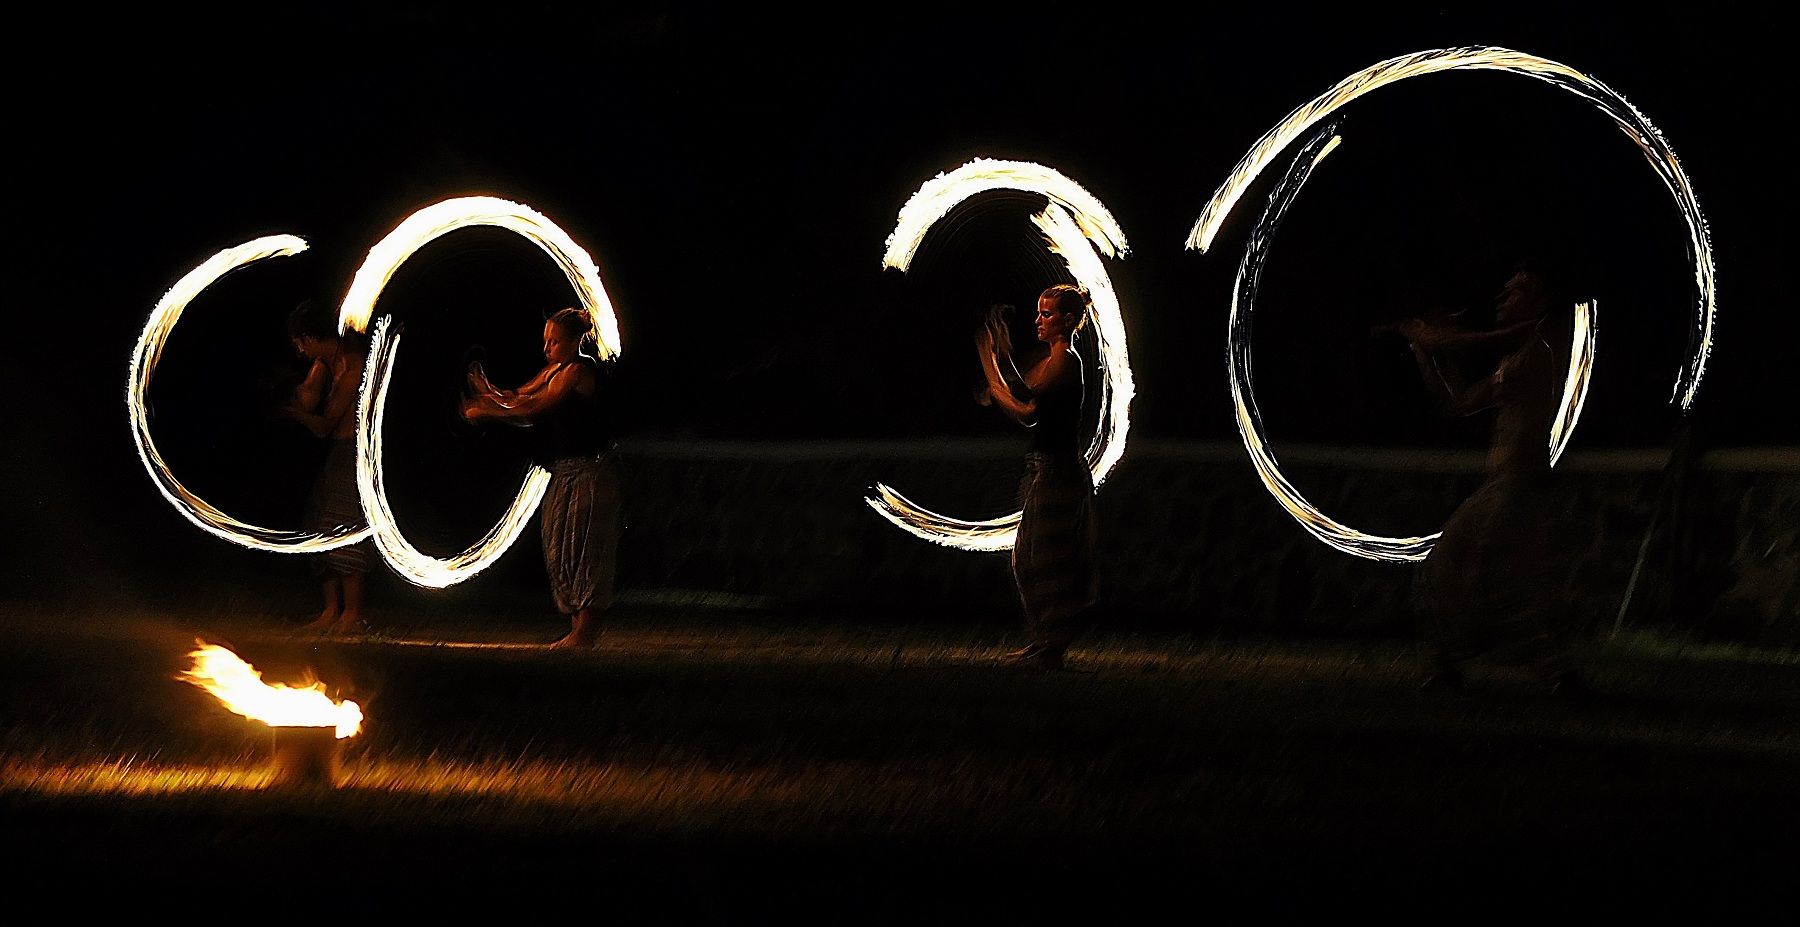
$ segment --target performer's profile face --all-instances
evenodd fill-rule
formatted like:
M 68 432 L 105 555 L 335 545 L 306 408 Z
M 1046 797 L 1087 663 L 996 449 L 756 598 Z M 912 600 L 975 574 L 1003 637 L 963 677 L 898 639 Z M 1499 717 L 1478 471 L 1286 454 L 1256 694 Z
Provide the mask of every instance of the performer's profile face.
M 1040 296 L 1037 307 L 1036 322 L 1037 337 L 1041 341 L 1048 343 L 1074 330 L 1075 314 L 1060 312 L 1055 296 Z
M 320 340 L 310 335 L 302 335 L 291 340 L 297 354 L 302 358 L 308 360 L 317 360 L 319 355 Z
M 578 357 L 579 339 L 571 338 L 554 322 L 546 322 L 543 334 L 543 350 L 547 361 L 551 363 L 570 363 Z

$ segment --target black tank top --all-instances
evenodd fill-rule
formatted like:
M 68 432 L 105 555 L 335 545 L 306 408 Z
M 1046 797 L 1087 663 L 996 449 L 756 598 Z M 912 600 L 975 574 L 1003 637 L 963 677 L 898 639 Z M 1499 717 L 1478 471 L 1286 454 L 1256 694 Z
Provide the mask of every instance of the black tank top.
M 573 391 L 552 410 L 543 424 L 549 439 L 545 453 L 551 460 L 568 457 L 595 457 L 612 450 L 614 439 L 605 416 L 603 400 L 605 385 L 602 367 L 593 360 L 584 356 L 569 366 L 583 365 L 592 373 L 595 386 L 593 394 L 585 396 Z M 560 370 L 554 376 L 571 376 L 573 370 Z
M 1082 370 L 1077 357 L 1077 377 L 1074 383 L 1060 390 L 1040 392 L 1035 396 L 1037 407 L 1036 423 L 1031 430 L 1032 435 L 1030 450 L 1052 452 L 1078 452 L 1081 448 L 1080 423 L 1084 390 Z

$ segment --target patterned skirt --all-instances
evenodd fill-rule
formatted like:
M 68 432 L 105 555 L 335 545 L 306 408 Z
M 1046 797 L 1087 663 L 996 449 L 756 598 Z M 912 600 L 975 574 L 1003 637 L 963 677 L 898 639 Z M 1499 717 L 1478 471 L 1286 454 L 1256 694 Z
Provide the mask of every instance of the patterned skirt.
M 344 528 L 359 528 L 366 525 L 356 483 L 356 447 L 353 439 L 333 440 L 310 493 L 302 522 L 303 530 L 318 533 L 332 532 Z M 312 557 L 314 573 L 367 573 L 373 564 L 376 554 L 373 541 L 366 539 L 355 544 L 335 549 Z
M 565 615 L 586 608 L 605 610 L 613 601 L 617 546 L 621 525 L 622 499 L 620 476 L 610 455 L 594 458 L 559 458 L 550 465 L 551 479 L 541 507 L 541 527 L 545 564 L 558 608 Z
M 1094 485 L 1084 457 L 1078 452 L 1034 452 L 1028 455 L 1020 490 L 1021 520 L 1012 554 L 1012 569 L 1023 607 L 1026 628 L 1036 641 L 1065 642 L 1081 629 L 1077 625 L 1083 613 L 1099 600 L 1098 578 L 1094 563 L 1097 532 Z

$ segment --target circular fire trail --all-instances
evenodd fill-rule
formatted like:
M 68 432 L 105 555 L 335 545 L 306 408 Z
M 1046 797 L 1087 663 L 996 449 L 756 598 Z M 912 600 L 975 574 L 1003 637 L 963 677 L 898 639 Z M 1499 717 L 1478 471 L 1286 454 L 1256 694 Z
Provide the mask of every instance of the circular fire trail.
M 592 315 L 602 361 L 618 355 L 621 343 L 617 320 L 593 259 L 556 224 L 528 207 L 495 197 L 473 196 L 443 201 L 416 211 L 375 245 L 357 272 L 339 313 L 340 330 L 367 331 L 376 301 L 388 280 L 413 253 L 434 239 L 460 228 L 491 225 L 518 233 L 549 255 L 568 279 L 582 308 Z M 449 558 L 436 558 L 413 547 L 400 532 L 387 498 L 382 463 L 382 425 L 389 381 L 401 338 L 384 317 L 375 324 L 358 402 L 357 461 L 359 495 L 380 552 L 402 577 L 422 587 L 441 588 L 466 580 L 494 562 L 517 538 L 540 503 L 549 482 L 549 472 L 533 463 L 508 509 L 493 529 L 471 547 Z
M 1031 218 L 1052 252 L 1061 256 L 1077 283 L 1087 291 L 1091 305 L 1089 316 L 1098 339 L 1104 411 L 1096 434 L 1085 453 L 1097 488 L 1123 456 L 1129 424 L 1129 408 L 1134 391 L 1124 326 L 1116 294 L 1100 257 L 1123 257 L 1130 250 L 1116 221 L 1098 199 L 1058 171 L 1030 162 L 977 159 L 947 174 L 940 174 L 922 186 L 901 209 L 895 231 L 888 238 L 883 264 L 905 272 L 930 227 L 964 200 L 987 191 L 1005 189 L 1040 194 L 1049 199 L 1045 209 Z M 914 535 L 939 544 L 967 550 L 994 551 L 1010 549 L 1015 540 L 1020 513 L 982 521 L 968 521 L 925 510 L 885 484 L 877 483 L 864 500 L 885 518 Z
M 1264 436 L 1261 417 L 1251 387 L 1250 327 L 1264 260 L 1286 211 L 1314 169 L 1334 150 L 1340 140 L 1329 126 L 1308 141 L 1270 195 L 1270 199 L 1251 234 L 1237 272 L 1231 308 L 1228 341 L 1228 373 L 1238 429 L 1263 484 L 1279 503 L 1310 533 L 1333 548 L 1368 559 L 1411 561 L 1424 559 L 1439 536 L 1389 537 L 1366 534 L 1331 518 L 1305 498 L 1281 472 Z M 1595 309 L 1589 302 L 1575 305 L 1573 342 L 1563 394 L 1549 435 L 1551 465 L 1559 459 L 1578 420 L 1587 392 L 1596 344 Z
M 213 283 L 233 271 L 269 258 L 298 254 L 308 248 L 307 242 L 293 235 L 266 236 L 219 252 L 183 276 L 156 304 L 138 340 L 130 364 L 126 402 L 138 455 L 159 491 L 185 518 L 213 535 L 248 548 L 286 553 L 319 553 L 358 542 L 369 535 L 369 528 L 360 527 L 324 533 L 264 528 L 231 517 L 186 488 L 176 479 L 159 453 L 149 430 L 148 393 L 163 347 L 187 305 Z
M 1485 69 L 1524 74 L 1587 99 L 1615 122 L 1638 147 L 1670 193 L 1686 224 L 1699 296 L 1696 324 L 1690 334 L 1692 353 L 1677 379 L 1674 396 L 1683 409 L 1690 407 L 1710 350 L 1715 311 L 1713 259 L 1705 223 L 1688 179 L 1660 132 L 1637 110 L 1610 88 L 1560 63 L 1503 48 L 1475 47 L 1427 51 L 1390 59 L 1345 78 L 1323 95 L 1294 110 L 1249 150 L 1203 210 L 1186 244 L 1191 249 L 1207 251 L 1220 226 L 1257 176 L 1290 144 L 1344 105 L 1369 92 L 1408 77 L 1460 69 Z M 1251 385 L 1248 330 L 1263 257 L 1288 206 L 1311 172 L 1338 143 L 1329 127 L 1307 141 L 1274 191 L 1245 248 L 1234 289 L 1229 330 L 1228 364 L 1239 432 L 1266 488 L 1304 528 L 1330 546 L 1354 555 L 1381 560 L 1422 560 L 1438 535 L 1394 539 L 1365 534 L 1331 519 L 1304 499 L 1283 475 L 1265 443 Z M 1592 303 L 1577 304 L 1570 364 L 1563 395 L 1550 436 L 1552 462 L 1559 458 L 1576 424 L 1587 391 L 1596 343 Z

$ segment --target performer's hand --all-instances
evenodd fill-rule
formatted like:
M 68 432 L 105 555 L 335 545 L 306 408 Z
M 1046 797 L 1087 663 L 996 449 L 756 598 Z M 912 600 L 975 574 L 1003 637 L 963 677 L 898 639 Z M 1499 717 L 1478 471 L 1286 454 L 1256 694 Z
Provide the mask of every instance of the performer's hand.
M 478 360 L 469 364 L 467 375 L 468 388 L 477 395 L 491 394 L 496 392 L 488 378 L 483 367 Z
M 1011 357 L 1012 340 L 1010 333 L 1010 329 L 1003 310 L 997 306 L 990 310 L 985 326 L 995 350 L 1005 356 Z
M 1443 345 L 1445 333 L 1442 328 L 1417 318 L 1413 318 L 1399 323 L 1396 331 L 1416 349 L 1432 350 Z

